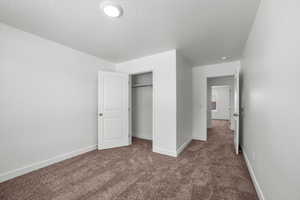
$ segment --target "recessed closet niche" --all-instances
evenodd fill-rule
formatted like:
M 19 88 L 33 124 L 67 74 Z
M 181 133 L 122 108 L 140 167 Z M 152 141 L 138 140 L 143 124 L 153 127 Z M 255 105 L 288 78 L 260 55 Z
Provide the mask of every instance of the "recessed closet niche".
M 153 81 L 153 77 L 152 72 L 147 73 L 132 75 L 132 136 L 143 139 L 152 140 L 152 122 L 153 102 L 153 87 L 152 89 Z

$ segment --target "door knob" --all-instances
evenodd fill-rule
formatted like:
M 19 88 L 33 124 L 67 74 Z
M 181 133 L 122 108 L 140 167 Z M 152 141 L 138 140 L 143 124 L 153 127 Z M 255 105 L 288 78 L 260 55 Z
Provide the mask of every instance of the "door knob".
M 238 113 L 234 113 L 233 115 L 234 117 L 238 117 L 240 115 Z
M 99 113 L 99 116 L 102 117 L 103 115 L 103 113 Z

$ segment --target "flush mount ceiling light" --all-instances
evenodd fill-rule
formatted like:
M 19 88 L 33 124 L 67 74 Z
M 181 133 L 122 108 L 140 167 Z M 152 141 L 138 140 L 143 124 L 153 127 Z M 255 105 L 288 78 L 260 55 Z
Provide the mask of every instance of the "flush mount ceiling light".
M 224 56 L 220 58 L 223 60 L 227 60 L 229 58 L 225 56 Z
M 118 18 L 122 16 L 123 12 L 123 10 L 121 6 L 111 2 L 104 2 L 100 4 L 100 8 L 105 14 L 106 15 L 109 17 L 114 18 Z

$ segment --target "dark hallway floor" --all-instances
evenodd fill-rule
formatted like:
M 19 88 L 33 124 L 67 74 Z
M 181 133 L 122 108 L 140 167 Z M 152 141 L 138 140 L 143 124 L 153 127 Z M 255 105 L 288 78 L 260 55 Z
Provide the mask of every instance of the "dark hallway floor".
M 112 199 L 117 200 L 159 200 L 163 199 L 176 200 L 258 200 L 253 186 L 244 160 L 242 155 L 235 156 L 233 146 L 233 135 L 231 134 L 226 121 L 213 121 L 214 128 L 209 130 L 207 142 L 195 141 L 193 140 L 190 144 L 178 158 L 174 158 L 157 154 L 151 152 L 151 142 L 139 139 L 135 139 L 132 146 L 107 150 L 90 152 L 36 171 L 0 184 L 0 200 L 20 200 L 24 199 L 37 200 L 108 200 Z

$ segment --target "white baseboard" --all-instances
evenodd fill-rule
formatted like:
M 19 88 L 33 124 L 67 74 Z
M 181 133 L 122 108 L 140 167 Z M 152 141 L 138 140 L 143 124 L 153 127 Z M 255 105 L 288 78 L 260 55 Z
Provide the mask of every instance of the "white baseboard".
M 266 200 L 264 196 L 260 186 L 256 178 L 254 171 L 252 167 L 249 159 L 248 158 L 247 154 L 244 150 L 244 148 L 242 148 L 242 151 L 247 165 L 248 169 L 249 172 L 253 183 L 256 191 L 260 200 Z
M 197 136 L 193 136 L 192 140 L 193 139 L 194 140 L 207 141 L 207 138 Z
M 154 152 L 165 155 L 172 156 L 173 157 L 177 157 L 177 152 L 175 151 L 173 151 L 165 149 L 160 148 L 156 146 L 157 147 L 153 146 L 153 152 Z
M 49 159 L 43 161 L 37 162 L 27 166 L 13 170 L 0 174 L 0 183 L 5 181 L 28 173 L 36 170 L 50 165 L 67 159 L 71 158 L 90 151 L 97 149 L 97 145 L 93 145 L 73 151 L 65 154 L 59 155 Z
M 193 139 L 190 139 L 188 140 L 183 144 L 175 151 L 164 149 L 160 148 L 156 146 L 153 147 L 153 152 L 154 152 L 165 155 L 171 156 L 173 157 L 177 157 L 189 144 L 192 140 Z
M 152 135 L 150 136 L 146 134 L 133 134 L 132 137 L 134 137 L 147 140 L 152 140 Z
M 189 144 L 192 140 L 193 139 L 189 139 L 178 148 L 176 153 L 177 155 L 178 156 Z

